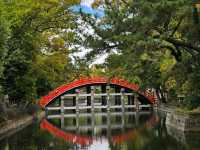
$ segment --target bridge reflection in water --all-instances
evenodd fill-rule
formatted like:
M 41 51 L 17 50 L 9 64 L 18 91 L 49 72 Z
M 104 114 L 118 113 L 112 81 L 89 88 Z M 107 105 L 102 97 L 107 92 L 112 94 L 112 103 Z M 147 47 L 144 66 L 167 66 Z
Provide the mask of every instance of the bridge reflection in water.
M 95 145 L 95 143 L 105 143 L 106 142 L 113 145 L 122 143 L 129 140 L 134 140 L 141 131 L 147 128 L 152 128 L 158 123 L 159 119 L 155 116 L 150 113 L 152 112 L 143 112 L 126 112 L 122 113 L 114 112 L 108 112 L 104 113 L 100 112 L 94 115 L 90 114 L 85 115 L 83 114 L 76 115 L 74 116 L 65 114 L 65 117 L 58 116 L 53 118 L 43 119 L 40 125 L 41 128 L 46 130 L 53 135 L 66 141 L 67 142 L 74 143 L 77 147 L 84 148 L 88 148 Z
M 74 82 L 58 87 L 47 95 L 42 98 L 39 103 L 41 107 L 45 109 L 46 113 L 46 118 L 41 123 L 41 128 L 46 130 L 52 134 L 73 144 L 79 148 L 99 149 L 100 143 L 105 146 L 107 142 L 107 148 L 100 147 L 100 149 L 109 149 L 109 146 L 122 143 L 125 141 L 134 139 L 143 130 L 147 128 L 152 128 L 158 121 L 158 117 L 151 117 L 152 108 L 156 108 L 156 99 L 153 93 L 141 90 L 137 84 L 130 83 L 124 80 L 116 78 L 110 79 L 102 77 L 96 78 L 86 78 L 74 81 Z

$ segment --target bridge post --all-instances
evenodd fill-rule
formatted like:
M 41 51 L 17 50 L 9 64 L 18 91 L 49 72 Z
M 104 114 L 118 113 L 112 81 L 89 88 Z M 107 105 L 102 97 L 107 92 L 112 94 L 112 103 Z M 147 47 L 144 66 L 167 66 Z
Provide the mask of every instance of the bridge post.
M 91 101 L 92 111 L 92 115 L 94 112 L 94 86 L 91 86 Z
M 60 98 L 60 108 L 61 114 L 64 114 L 64 99 L 62 98 Z
M 94 100 L 94 96 L 95 90 L 94 86 L 91 86 L 91 103 L 92 109 L 91 107 L 92 115 L 92 135 L 94 135 L 95 121 L 94 123 L 95 119 L 95 116 L 94 111 L 95 113 Z
M 134 97 L 134 101 L 136 106 L 136 110 L 138 113 L 139 109 L 139 103 L 138 96 L 136 95 Z
M 48 108 L 45 108 L 45 117 L 49 116 L 48 115 Z
M 115 98 L 115 106 L 121 105 L 121 99 L 120 101 L 121 97 L 120 95 L 116 95 Z M 115 86 L 115 93 L 120 93 L 121 89 L 120 87 Z M 121 109 L 117 108 L 114 110 L 118 111 Z
M 76 107 L 76 96 L 73 96 L 72 101 L 73 99 L 73 105 L 72 103 L 73 107 Z M 77 112 L 75 111 L 77 110 L 73 109 L 73 113 Z
M 63 130 L 64 126 L 64 110 L 65 112 L 64 107 L 64 100 L 61 96 L 60 100 L 61 102 L 60 108 L 61 114 L 61 119 L 60 122 L 61 120 L 60 124 L 61 122 L 61 127 Z
M 79 89 L 77 89 L 75 90 L 76 96 L 75 98 L 76 102 L 76 131 L 78 134 L 79 130 L 79 93 L 80 93 Z
M 123 115 L 125 112 L 125 106 L 124 95 L 125 89 L 123 88 L 121 88 L 121 99 L 122 111 Z
M 128 105 L 133 105 L 134 97 L 133 95 L 128 95 Z M 128 108 L 128 111 L 133 110 L 130 108 Z
M 125 130 L 125 110 L 122 115 L 122 132 L 126 131 Z
M 135 120 L 136 126 L 139 126 L 139 119 L 140 115 L 138 111 L 137 111 L 135 115 Z
M 122 130 L 124 133 L 125 127 L 125 100 L 124 102 L 125 98 L 124 100 L 125 96 L 124 93 L 125 95 L 125 89 L 123 88 L 121 88 L 121 98 L 122 112 Z
M 106 100 L 106 96 L 102 96 L 101 98 L 102 104 L 102 106 L 106 106 L 107 104 Z M 101 93 L 106 93 L 106 85 L 102 85 L 101 88 Z M 105 112 L 106 109 L 102 108 L 102 112 Z
M 111 115 L 109 110 L 107 113 L 107 130 L 108 128 L 107 132 L 107 136 L 110 140 L 111 138 Z
M 75 90 L 76 94 L 76 113 L 79 114 L 79 92 L 81 92 L 77 89 Z
M 87 106 L 91 106 L 91 96 L 87 96 Z M 87 93 L 88 94 L 92 93 L 91 92 L 91 87 L 89 86 L 86 87 Z M 87 109 L 88 114 L 90 111 L 91 113 L 91 109 Z
M 76 131 L 78 135 L 79 132 L 79 113 L 76 113 Z
M 92 125 L 91 123 L 92 127 L 92 134 L 94 137 L 95 131 L 95 115 L 93 110 L 92 115 L 92 123 L 91 121 Z
M 107 100 L 107 110 L 109 113 L 110 109 L 110 103 L 111 105 L 110 100 L 110 85 L 108 85 L 106 86 Z
M 61 129 L 64 129 L 65 125 L 64 126 L 65 122 L 64 118 L 65 120 L 64 115 L 64 114 L 61 115 L 61 121 L 60 119 L 61 123 L 60 121 L 61 127 Z

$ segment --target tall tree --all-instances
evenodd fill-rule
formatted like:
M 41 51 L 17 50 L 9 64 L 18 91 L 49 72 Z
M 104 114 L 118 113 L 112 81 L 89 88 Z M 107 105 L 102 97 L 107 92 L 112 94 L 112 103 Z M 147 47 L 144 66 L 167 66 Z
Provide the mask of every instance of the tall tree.
M 92 28 L 94 32 L 94 35 L 85 35 L 86 39 L 84 39 L 85 47 L 94 49 L 87 55 L 88 59 L 93 58 L 99 54 L 117 52 L 116 56 L 108 57 L 108 66 L 113 64 L 113 61 L 120 61 L 119 63 L 118 69 L 122 69 L 129 78 L 136 78 L 137 82 L 144 86 L 152 86 L 160 91 L 166 89 L 165 82 L 171 80 L 170 75 L 175 79 L 175 74 L 172 74 L 177 66 L 184 64 L 183 62 L 194 62 L 191 64 L 197 64 L 195 68 L 199 67 L 198 59 L 200 55 L 200 43 L 199 39 L 200 35 L 199 30 L 200 26 L 194 23 L 193 16 L 194 1 L 182 0 L 170 1 L 172 0 L 151 0 L 129 1 L 121 0 L 115 1 L 106 0 L 95 4 L 94 6 L 98 8 L 98 4 L 102 7 L 104 7 L 105 13 L 104 18 L 96 20 L 94 17 L 83 15 L 82 19 L 86 21 Z M 191 68 L 191 65 L 187 64 L 186 68 Z M 197 80 L 198 78 L 193 79 Z
M 0 39 L 0 78 L 4 77 L 3 76 L 3 71 L 4 67 L 3 66 L 4 62 L 4 58 L 5 58 L 7 52 L 6 45 L 7 40 L 9 35 L 9 21 L 7 19 L 6 9 L 2 1 L 0 1 L 0 36 L 1 34 Z M 0 97 L 2 94 L 2 86 L 0 81 Z
M 4 74 L 3 87 L 6 93 L 9 95 L 10 99 L 14 99 L 18 102 L 25 100 L 30 100 L 34 99 L 36 87 L 35 89 L 36 80 L 33 74 L 30 73 L 32 65 L 36 59 L 38 54 L 42 53 L 45 54 L 49 54 L 53 51 L 57 51 L 62 50 L 56 46 L 55 41 L 49 42 L 55 44 L 52 49 L 52 45 L 48 45 L 44 42 L 43 37 L 44 33 L 49 31 L 52 34 L 48 37 L 51 41 L 52 37 L 57 36 L 62 33 L 66 33 L 63 31 L 73 26 L 73 16 L 70 12 L 68 8 L 75 4 L 79 2 L 78 0 L 46 0 L 42 1 L 38 0 L 14 0 L 12 1 L 3 1 L 2 3 L 5 8 L 7 16 L 9 20 L 10 24 L 9 28 L 11 32 L 6 44 L 8 51 L 4 65 L 4 69 L 3 76 Z

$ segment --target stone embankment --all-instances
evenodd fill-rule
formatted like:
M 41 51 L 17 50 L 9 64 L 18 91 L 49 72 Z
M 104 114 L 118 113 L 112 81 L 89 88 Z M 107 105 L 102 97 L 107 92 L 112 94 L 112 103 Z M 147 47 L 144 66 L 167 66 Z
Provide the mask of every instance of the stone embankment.
M 37 116 L 32 116 L 28 115 L 20 118 L 21 119 L 9 120 L 7 121 L 2 124 L 1 123 L 0 130 L 0 140 L 8 136 L 13 134 L 29 125 L 32 123 L 33 123 L 34 120 L 42 118 L 44 116 L 44 112 L 39 113 Z
M 178 130 L 186 132 L 200 132 L 200 113 L 193 113 L 187 114 L 189 113 L 182 113 L 173 111 L 175 112 L 173 113 L 167 113 L 166 120 L 166 126 L 169 126 L 177 129 Z
M 173 128 L 180 131 L 181 132 L 200 132 L 200 112 L 181 112 L 177 111 L 177 107 L 174 106 L 162 105 L 159 107 L 159 111 L 164 114 L 166 115 L 166 121 L 165 123 L 167 127 L 172 128 Z

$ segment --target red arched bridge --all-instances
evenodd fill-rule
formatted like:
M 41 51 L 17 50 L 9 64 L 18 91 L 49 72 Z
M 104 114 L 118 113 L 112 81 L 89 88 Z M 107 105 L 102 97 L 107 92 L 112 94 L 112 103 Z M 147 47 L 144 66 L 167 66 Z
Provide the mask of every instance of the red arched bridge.
M 61 111 L 61 113 L 69 112 L 70 110 L 73 112 L 79 112 L 90 109 L 92 112 L 96 109 L 101 109 L 106 111 L 116 110 L 120 110 L 125 111 L 125 109 L 138 110 L 145 108 L 151 108 L 155 102 L 154 94 L 146 91 L 142 91 L 138 85 L 133 83 L 129 83 L 128 81 L 122 79 L 116 78 L 109 79 L 105 77 L 88 77 L 86 78 L 82 78 L 73 82 L 61 86 L 52 91 L 46 96 L 42 97 L 39 102 L 40 106 L 48 110 Z

